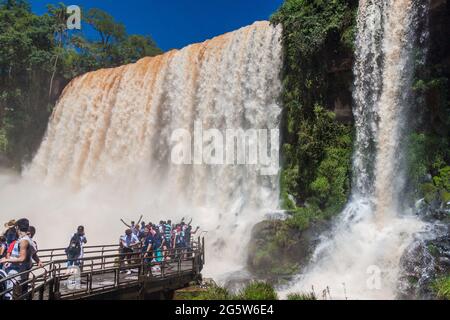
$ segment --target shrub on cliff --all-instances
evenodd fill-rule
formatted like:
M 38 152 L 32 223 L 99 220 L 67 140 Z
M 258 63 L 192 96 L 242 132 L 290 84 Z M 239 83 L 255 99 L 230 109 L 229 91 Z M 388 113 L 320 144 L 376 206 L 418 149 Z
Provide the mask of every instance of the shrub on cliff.
M 440 278 L 435 281 L 432 286 L 432 288 L 435 293 L 437 297 L 437 298 L 445 300 L 450 300 L 450 275 L 446 277 Z
M 335 78 L 330 72 L 345 57 L 352 57 L 352 49 L 357 1 L 344 0 L 330 1 L 306 0 L 286 0 L 282 6 L 272 17 L 272 22 L 283 25 L 283 41 L 285 53 L 283 80 L 284 86 L 282 97 L 285 112 L 283 128 L 284 134 L 282 153 L 285 160 L 281 177 L 281 195 L 284 208 L 295 211 L 297 204 L 313 203 L 324 211 L 330 207 L 337 208 L 346 200 L 350 186 L 349 178 L 350 174 L 352 141 L 351 126 L 336 121 L 334 113 L 327 110 L 333 107 L 330 102 L 351 87 L 351 79 Z
M 256 281 L 249 284 L 243 289 L 239 292 L 235 298 L 239 300 L 278 300 L 277 294 L 273 287 L 269 284 L 265 282 Z
M 206 291 L 201 293 L 197 296 L 192 298 L 194 300 L 278 300 L 277 294 L 274 288 L 269 284 L 265 282 L 259 281 L 254 281 L 245 286 L 242 290 L 235 294 L 230 293 L 227 289 L 219 286 L 215 285 L 210 286 Z

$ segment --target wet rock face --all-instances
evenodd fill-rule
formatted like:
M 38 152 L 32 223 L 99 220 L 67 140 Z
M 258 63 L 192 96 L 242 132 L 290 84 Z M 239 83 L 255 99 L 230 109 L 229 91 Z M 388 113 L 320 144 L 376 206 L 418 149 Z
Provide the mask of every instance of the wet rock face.
M 404 253 L 401 259 L 401 270 L 398 289 L 399 299 L 435 299 L 436 296 L 432 289 L 432 285 L 435 280 L 450 273 L 450 224 L 437 223 L 430 225 L 428 230 L 422 233 L 417 234 L 415 240 Z
M 308 263 L 310 256 L 319 242 L 320 235 L 331 227 L 331 222 L 327 221 L 313 222 L 306 231 L 290 227 L 282 221 L 263 221 L 255 226 L 252 231 L 252 237 L 249 246 L 247 264 L 248 270 L 256 276 L 270 282 L 275 283 L 283 279 L 287 280 L 294 274 L 296 274 Z
M 444 223 L 450 223 L 450 203 L 446 203 L 442 201 L 438 200 L 434 200 L 429 204 L 422 200 L 421 200 L 418 206 L 417 211 L 417 215 L 421 217 L 425 221 L 433 223 L 437 221 Z
M 0 167 L 8 167 L 9 163 L 8 159 L 7 159 L 6 155 L 5 155 L 0 152 Z

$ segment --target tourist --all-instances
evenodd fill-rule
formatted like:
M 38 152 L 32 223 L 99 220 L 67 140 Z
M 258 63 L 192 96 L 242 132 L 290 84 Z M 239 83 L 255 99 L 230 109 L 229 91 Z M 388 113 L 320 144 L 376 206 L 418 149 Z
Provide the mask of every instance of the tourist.
M 138 240 L 141 233 L 140 225 L 136 225 L 134 230 L 133 232 L 134 236 L 135 234 L 137 238 L 138 236 Z
M 131 263 L 131 258 L 133 254 L 135 248 L 139 246 L 140 244 L 139 240 L 135 234 L 134 235 L 131 229 L 127 229 L 124 235 L 120 237 L 120 266 L 123 267 L 124 263 L 123 265 L 124 260 L 126 260 L 128 265 L 132 264 Z M 127 270 L 127 274 L 131 274 L 131 270 Z M 124 272 L 124 269 L 123 271 L 120 272 Z
M 32 252 L 32 241 L 27 234 L 29 229 L 29 221 L 26 219 L 21 219 L 16 222 L 15 227 L 18 233 L 18 239 L 14 242 L 14 246 L 9 256 L 10 257 L 0 259 L 0 263 L 5 265 L 5 269 L 8 277 L 10 277 L 20 273 L 23 273 L 31 268 L 32 264 L 31 254 Z M 12 299 L 12 291 L 14 284 L 18 282 L 20 283 L 26 281 L 28 278 L 28 273 L 22 275 L 18 278 L 13 278 L 7 282 L 6 287 L 9 292 L 5 294 L 5 298 L 9 300 Z M 23 287 L 20 288 L 23 292 Z
M 172 247 L 172 243 L 171 239 L 172 231 L 171 220 L 168 220 L 166 224 L 164 226 L 164 233 L 166 245 L 168 249 L 171 249 Z
M 144 241 L 142 249 L 143 257 L 145 258 L 144 261 L 147 264 L 151 262 L 153 258 L 153 240 L 154 236 L 150 233 L 150 230 L 148 226 L 146 228 L 147 234 Z
M 174 235 L 174 241 L 173 248 L 175 248 L 176 257 L 178 257 L 181 255 L 182 255 L 184 247 L 184 235 L 183 226 L 184 225 L 180 224 L 176 226 L 176 227 Z
M 163 233 L 160 233 L 159 229 L 158 228 L 155 235 L 153 238 L 153 249 L 154 257 L 155 261 L 159 263 L 163 261 L 163 255 L 164 257 L 163 250 L 165 239 Z
M 128 224 L 122 219 L 119 220 L 128 228 L 131 229 L 132 233 L 136 235 L 137 237 L 138 233 L 139 225 L 140 224 L 143 217 L 143 215 L 141 215 L 137 223 L 134 222 L 136 221 L 131 221 L 131 224 Z M 145 223 L 144 224 L 145 226 Z
M 82 261 L 84 254 L 83 250 L 84 244 L 88 242 L 85 235 L 84 226 L 79 226 L 76 233 L 72 237 L 70 240 L 69 246 L 66 250 L 68 260 L 67 265 L 69 267 L 73 266 L 82 267 Z
M 141 226 L 140 231 L 138 235 L 138 238 L 141 243 L 142 243 L 146 240 L 145 239 L 149 233 L 149 229 L 144 224 L 143 228 L 141 224 Z
M 0 260 L 6 257 L 7 253 L 8 245 L 7 247 L 6 237 L 4 236 L 0 236 Z M 3 264 L 0 264 L 0 269 L 4 268 L 3 267 Z
M 17 238 L 17 232 L 15 227 L 16 221 L 14 220 L 12 220 L 5 224 L 5 228 L 7 228 L 7 229 L 4 234 L 4 235 L 6 238 L 6 242 L 8 246 L 12 244 Z
M 189 224 L 186 229 L 185 232 L 186 245 L 189 251 L 190 248 L 191 250 L 191 236 L 196 234 L 200 228 L 198 225 L 195 230 L 196 231 L 192 231 L 192 226 Z
M 150 232 L 152 236 L 155 236 L 156 232 L 156 228 L 157 230 L 156 226 L 150 223 Z

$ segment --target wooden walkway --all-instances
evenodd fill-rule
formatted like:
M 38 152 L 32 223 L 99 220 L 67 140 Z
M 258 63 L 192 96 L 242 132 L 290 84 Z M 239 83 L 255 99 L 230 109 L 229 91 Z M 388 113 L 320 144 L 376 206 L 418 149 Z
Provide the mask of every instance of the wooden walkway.
M 111 245 L 85 247 L 84 257 L 82 261 L 82 268 L 74 267 L 68 268 L 63 248 L 44 250 L 39 251 L 40 258 L 45 262 L 42 268 L 35 267 L 30 272 L 0 280 L 0 300 L 5 297 L 12 296 L 14 300 L 55 300 L 78 299 L 170 299 L 174 291 L 188 286 L 190 282 L 200 280 L 204 262 L 204 239 L 199 239 L 191 244 L 190 250 L 169 250 L 164 252 L 165 258 L 163 262 L 157 262 L 151 257 L 144 257 L 139 251 L 133 254 L 131 259 L 127 260 L 125 255 L 119 253 L 119 246 Z M 14 285 L 12 289 L 6 290 L 5 286 L 8 281 Z

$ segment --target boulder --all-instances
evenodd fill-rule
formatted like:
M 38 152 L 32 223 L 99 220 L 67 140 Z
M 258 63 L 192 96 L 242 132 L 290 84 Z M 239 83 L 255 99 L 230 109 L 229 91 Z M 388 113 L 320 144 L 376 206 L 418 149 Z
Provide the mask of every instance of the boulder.
M 424 232 L 416 234 L 413 242 L 407 249 L 401 258 L 400 265 L 401 271 L 398 286 L 398 294 L 400 299 L 435 299 L 437 298 L 432 286 L 435 280 L 450 274 L 450 224 L 436 223 L 430 226 L 428 230 Z
M 325 231 L 329 229 L 332 224 L 328 221 L 322 221 L 312 222 L 308 228 L 304 230 L 290 227 L 283 221 L 264 221 L 254 226 L 252 231 L 251 240 L 249 246 L 247 264 L 248 270 L 260 278 L 273 283 L 284 278 L 289 279 L 293 274 L 297 274 L 308 262 L 310 257 L 318 243 L 320 235 Z

